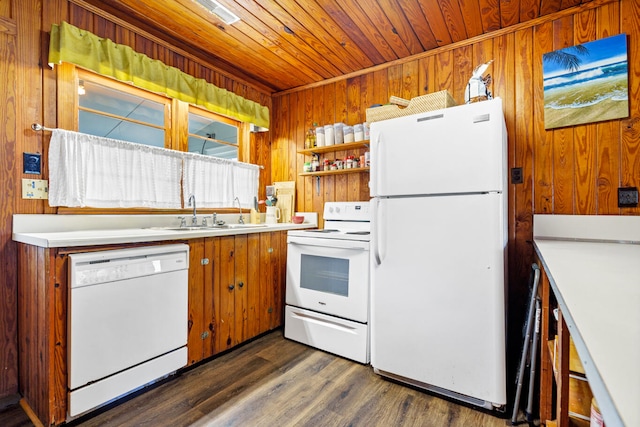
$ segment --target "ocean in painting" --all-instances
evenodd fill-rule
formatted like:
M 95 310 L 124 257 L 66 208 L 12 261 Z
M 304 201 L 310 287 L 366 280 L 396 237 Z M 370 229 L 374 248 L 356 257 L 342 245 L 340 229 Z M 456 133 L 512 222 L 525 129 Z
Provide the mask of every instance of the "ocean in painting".
M 545 125 L 547 129 L 620 118 L 628 116 L 628 68 L 626 50 L 626 36 L 622 35 L 584 44 L 585 51 L 577 51 L 570 48 L 562 50 L 577 57 L 580 65 L 577 70 L 566 70 L 560 65 L 549 59 L 547 55 L 543 56 L 544 72 L 544 85 Z

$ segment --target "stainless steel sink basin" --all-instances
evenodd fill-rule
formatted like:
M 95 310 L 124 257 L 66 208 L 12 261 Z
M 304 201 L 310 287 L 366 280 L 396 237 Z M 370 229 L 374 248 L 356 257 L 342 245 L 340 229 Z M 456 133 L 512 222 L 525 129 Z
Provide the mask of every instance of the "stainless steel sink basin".
M 171 231 L 205 231 L 212 230 L 235 229 L 249 229 L 254 228 L 267 227 L 267 224 L 250 224 L 228 223 L 223 224 L 203 226 L 201 225 L 191 226 L 165 226 L 149 227 L 149 229 Z
M 236 223 L 232 224 L 226 224 L 226 227 L 231 228 L 252 228 L 267 227 L 267 224 L 243 224 Z
M 177 231 L 197 231 L 210 230 L 223 229 L 230 228 L 226 225 L 218 225 L 214 226 L 182 226 L 184 227 L 177 226 L 155 227 L 150 227 L 150 229 L 160 230 Z

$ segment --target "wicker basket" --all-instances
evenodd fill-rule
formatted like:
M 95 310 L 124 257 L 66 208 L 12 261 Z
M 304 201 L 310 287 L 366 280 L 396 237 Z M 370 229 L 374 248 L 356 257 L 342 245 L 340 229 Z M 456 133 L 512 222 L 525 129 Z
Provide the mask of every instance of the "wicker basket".
M 403 108 L 396 105 L 387 105 L 371 108 L 366 109 L 366 119 L 368 123 L 419 113 L 441 109 L 457 105 L 455 101 L 447 90 L 412 98 L 407 106 Z

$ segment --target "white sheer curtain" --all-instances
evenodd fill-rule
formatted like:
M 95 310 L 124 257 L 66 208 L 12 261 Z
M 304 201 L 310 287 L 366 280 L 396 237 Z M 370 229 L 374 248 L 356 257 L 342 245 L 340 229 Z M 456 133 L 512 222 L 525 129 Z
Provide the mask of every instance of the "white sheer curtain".
M 181 193 L 180 180 L 182 165 L 181 153 L 170 150 L 74 132 L 56 129 L 52 135 L 49 151 L 49 205 L 54 206 L 83 207 L 144 207 L 174 209 L 181 209 Z
M 253 199 L 258 195 L 259 175 L 259 167 L 255 165 L 227 160 L 219 158 L 190 153 L 184 153 L 183 184 L 183 195 L 186 200 L 191 194 L 195 195 L 197 206 L 213 208 L 234 206 L 234 198 L 238 197 L 243 208 L 253 207 Z
M 199 154 L 187 153 L 69 131 L 55 129 L 52 135 L 49 150 L 49 206 L 116 208 L 114 207 L 142 207 L 172 209 L 183 208 L 181 193 L 185 200 L 193 193 L 198 207 L 234 207 L 234 198 L 238 197 L 243 208 L 253 207 L 253 198 L 258 195 L 259 175 L 259 166 Z

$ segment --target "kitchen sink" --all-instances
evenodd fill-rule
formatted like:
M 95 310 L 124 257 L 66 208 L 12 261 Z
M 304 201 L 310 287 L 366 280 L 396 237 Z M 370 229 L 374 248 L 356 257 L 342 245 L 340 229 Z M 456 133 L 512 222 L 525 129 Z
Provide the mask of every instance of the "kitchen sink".
M 227 223 L 222 225 L 208 226 L 167 226 L 149 227 L 150 229 L 172 231 L 203 231 L 210 230 L 233 229 L 237 229 L 267 227 L 267 224 L 251 224 Z
M 232 224 L 226 224 L 225 227 L 230 228 L 250 228 L 267 227 L 267 224 L 243 224 L 236 223 Z
M 223 225 L 209 226 L 167 226 L 150 227 L 148 228 L 158 230 L 179 231 L 197 231 L 208 230 L 225 229 L 229 228 L 227 224 Z

